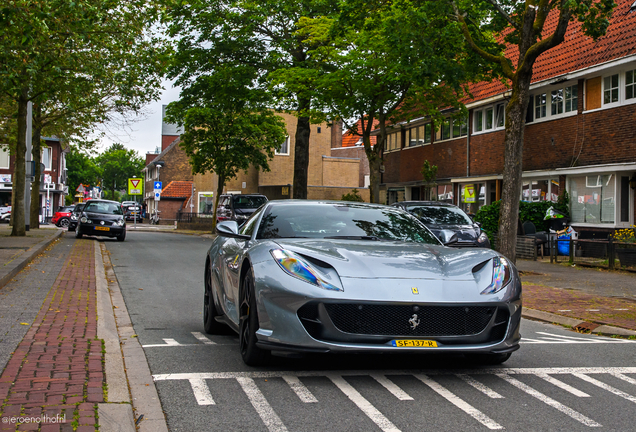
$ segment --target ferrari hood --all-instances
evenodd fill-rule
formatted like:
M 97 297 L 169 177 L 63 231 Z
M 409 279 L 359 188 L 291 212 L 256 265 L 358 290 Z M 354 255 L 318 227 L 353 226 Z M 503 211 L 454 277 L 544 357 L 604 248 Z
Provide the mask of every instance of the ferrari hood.
M 434 279 L 461 280 L 473 280 L 472 271 L 473 267 L 497 255 L 494 251 L 487 249 L 455 249 L 442 246 L 425 244 L 360 240 L 308 240 L 280 239 L 275 242 L 282 248 L 294 252 L 311 260 L 318 260 L 334 268 L 341 277 L 362 278 Z

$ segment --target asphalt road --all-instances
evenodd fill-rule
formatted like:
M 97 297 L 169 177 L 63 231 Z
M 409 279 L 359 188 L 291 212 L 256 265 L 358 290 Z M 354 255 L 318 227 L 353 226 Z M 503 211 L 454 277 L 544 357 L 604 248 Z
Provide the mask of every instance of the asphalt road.
M 160 233 L 130 232 L 125 242 L 105 241 L 136 332 L 145 351 L 171 431 L 322 431 L 474 431 L 497 430 L 526 431 L 634 431 L 636 422 L 636 342 L 575 333 L 556 326 L 524 320 L 522 324 L 522 347 L 502 366 L 493 368 L 475 367 L 458 358 L 427 355 L 342 356 L 324 355 L 301 359 L 279 358 L 267 368 L 251 368 L 244 365 L 238 352 L 238 337 L 232 333 L 210 336 L 204 334 L 202 325 L 203 269 L 205 254 L 211 240 L 194 236 Z

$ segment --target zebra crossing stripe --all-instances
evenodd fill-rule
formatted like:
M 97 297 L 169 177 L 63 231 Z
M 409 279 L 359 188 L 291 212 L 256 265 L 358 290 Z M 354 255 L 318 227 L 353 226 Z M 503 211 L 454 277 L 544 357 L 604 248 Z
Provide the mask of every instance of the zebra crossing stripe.
M 419 374 L 414 376 L 428 386 L 437 393 L 462 410 L 487 427 L 492 430 L 496 430 L 503 429 L 503 427 L 475 408 L 470 405 L 442 386 L 425 375 Z
M 208 345 L 212 345 L 216 344 L 216 343 L 212 341 L 200 332 L 191 332 L 194 337 L 198 340 L 204 344 Z
M 458 377 L 476 389 L 480 391 L 489 397 L 495 399 L 500 399 L 505 397 L 496 392 L 470 376 L 465 374 L 457 374 Z
M 600 424 L 578 412 L 562 404 L 514 378 L 504 373 L 495 374 L 512 385 L 552 407 L 585 425 L 591 427 L 603 427 Z
M 214 405 L 215 403 L 211 395 L 209 388 L 203 379 L 197 378 L 190 378 L 189 381 L 191 385 L 194 395 L 199 405 Z
M 288 375 L 284 375 L 282 378 L 298 396 L 302 402 L 307 403 L 314 403 L 318 402 L 314 396 L 299 379 L 297 376 Z
M 374 379 L 399 400 L 412 400 L 414 399 L 410 396 L 403 390 L 384 375 L 372 373 L 371 376 Z
M 610 375 L 634 385 L 636 385 L 636 380 L 632 378 L 626 376 L 620 373 L 612 372 Z
M 535 375 L 554 385 L 578 397 L 590 397 L 590 395 L 579 390 L 551 376 L 547 374 L 537 374 Z
M 616 395 L 632 402 L 636 403 L 636 397 L 630 395 L 622 391 L 602 382 L 588 376 L 584 374 L 577 373 L 573 374 L 573 375 L 598 387 L 599 387 Z
M 376 408 L 367 400 L 341 376 L 333 374 L 327 374 L 327 376 L 352 402 L 384 432 L 401 432 L 398 428 Z
M 253 406 L 270 432 L 287 432 L 287 429 L 261 392 L 252 378 L 242 377 L 236 377 L 237 380 Z

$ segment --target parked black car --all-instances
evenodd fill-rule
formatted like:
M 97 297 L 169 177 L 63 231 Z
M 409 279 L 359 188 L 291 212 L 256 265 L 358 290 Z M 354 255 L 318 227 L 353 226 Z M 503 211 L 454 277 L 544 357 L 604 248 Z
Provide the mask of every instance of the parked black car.
M 81 238 L 85 235 L 116 237 L 118 241 L 124 241 L 126 236 L 126 224 L 120 202 L 105 200 L 90 200 L 85 204 L 78 221 L 75 230 L 75 234 L 76 238 Z
M 75 231 L 76 226 L 83 209 L 86 203 L 80 203 L 76 204 L 72 212 L 71 213 L 68 227 L 68 231 Z
M 226 221 L 230 220 L 235 221 L 240 225 L 257 209 L 268 201 L 266 196 L 259 194 L 224 194 L 219 197 L 219 202 L 217 210 L 217 222 Z
M 485 232 L 480 228 L 479 224 L 475 222 L 461 209 L 454 205 L 446 203 L 434 201 L 405 201 L 392 204 L 393 206 L 401 208 L 413 214 L 439 238 L 441 230 L 451 230 L 458 234 L 458 242 L 451 245 L 454 247 L 483 247 L 490 248 L 491 244 Z
M 136 219 L 141 222 L 142 215 L 141 214 L 141 205 L 137 203 L 132 202 L 123 202 L 122 207 L 126 221 L 134 221 L 136 217 Z

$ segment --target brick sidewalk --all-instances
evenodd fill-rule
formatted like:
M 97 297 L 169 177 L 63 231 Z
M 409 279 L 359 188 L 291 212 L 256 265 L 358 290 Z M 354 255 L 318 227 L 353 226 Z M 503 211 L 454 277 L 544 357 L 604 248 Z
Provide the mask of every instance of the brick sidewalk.
M 605 297 L 591 294 L 576 290 L 556 288 L 541 285 L 523 284 L 523 306 L 529 308 L 600 324 L 610 325 L 632 330 L 636 330 L 636 300 L 615 297 Z
M 91 240 L 79 240 L 74 243 L 71 252 L 32 326 L 14 353 L 0 378 L 0 431 L 30 430 L 51 431 L 96 431 L 96 417 L 97 403 L 104 401 L 103 387 L 104 383 L 102 343 L 97 338 L 96 287 L 94 268 L 94 246 Z M 16 417 L 44 417 L 54 421 L 64 419 L 63 423 L 26 423 L 19 425 L 9 423 Z

